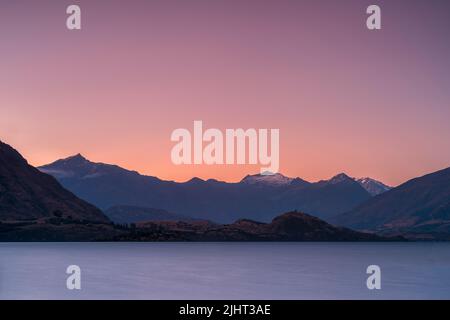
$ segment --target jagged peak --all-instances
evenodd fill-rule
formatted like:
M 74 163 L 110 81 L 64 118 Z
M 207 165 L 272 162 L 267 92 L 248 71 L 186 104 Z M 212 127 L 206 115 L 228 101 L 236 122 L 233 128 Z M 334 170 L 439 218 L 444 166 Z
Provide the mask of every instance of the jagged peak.
M 80 153 L 78 153 L 78 154 L 57 160 L 54 162 L 47 165 L 42 166 L 44 167 L 50 167 L 55 165 L 74 166 L 78 166 L 92 163 Z
M 76 160 L 89 161 L 88 159 L 84 157 L 81 153 L 78 153 L 78 154 L 71 156 L 65 159 L 62 160 Z
M 340 183 L 346 181 L 355 181 L 345 173 L 340 173 L 334 176 L 326 182 L 333 184 Z

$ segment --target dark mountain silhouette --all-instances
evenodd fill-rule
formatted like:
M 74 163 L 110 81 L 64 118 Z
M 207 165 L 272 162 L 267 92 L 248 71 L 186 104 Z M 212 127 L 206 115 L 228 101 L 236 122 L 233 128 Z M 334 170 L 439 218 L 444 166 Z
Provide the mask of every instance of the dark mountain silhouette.
M 78 198 L 70 192 L 65 189 L 51 176 L 43 173 L 28 164 L 27 162 L 18 152 L 8 145 L 0 142 L 0 221 L 10 221 L 33 220 L 52 217 L 70 218 L 74 220 L 86 220 L 96 222 L 109 222 L 103 213 L 92 205 Z
M 334 223 L 362 230 L 373 230 L 381 232 L 442 233 L 450 234 L 450 167 L 409 181 L 369 200 L 352 210 L 348 212 L 331 219 Z
M 292 179 L 280 175 L 260 175 L 248 176 L 238 183 L 227 183 L 211 179 L 206 181 L 196 178 L 183 183 L 161 180 L 155 177 L 141 175 L 137 172 L 124 169 L 114 165 L 89 162 L 81 154 L 40 167 L 40 170 L 57 178 L 61 184 L 81 198 L 105 210 L 116 205 L 126 205 L 161 209 L 181 215 L 224 223 L 229 223 L 241 218 L 247 218 L 268 222 L 280 212 L 300 210 L 325 219 L 339 213 L 345 212 L 360 204 L 372 196 L 357 182 L 343 173 L 327 181 L 310 183 L 298 178 Z
M 0 241 L 81 241 L 104 240 L 123 240 L 162 241 L 166 240 L 187 241 L 330 241 L 379 241 L 387 239 L 375 235 L 362 233 L 343 228 L 334 227 L 319 219 L 302 213 L 292 212 L 276 218 L 270 223 L 257 222 L 247 219 L 238 221 L 229 225 L 220 225 L 207 221 L 189 220 L 162 210 L 139 208 L 134 217 L 141 219 L 162 219 L 166 221 L 148 222 L 139 222 L 130 226 L 113 225 L 101 211 L 63 188 L 54 178 L 29 165 L 23 157 L 10 146 L 0 142 Z M 184 201 L 183 205 L 192 203 L 185 200 L 195 195 L 200 200 L 210 186 L 221 192 L 208 194 L 219 197 L 213 201 L 221 200 L 225 191 L 234 197 L 240 192 L 247 190 L 249 181 L 233 184 L 210 180 L 206 181 L 196 178 L 182 184 L 164 181 L 150 177 L 142 177 L 138 173 L 122 169 L 116 166 L 93 164 L 78 154 L 52 168 L 54 174 L 65 179 L 77 177 L 76 181 L 95 180 L 105 176 L 109 182 L 121 177 L 126 183 L 135 180 L 143 184 L 156 183 L 157 196 L 163 196 L 167 193 L 167 201 L 176 201 L 172 193 Z M 330 180 L 312 184 L 283 177 L 270 177 L 275 180 L 282 179 L 284 183 L 257 183 L 253 190 L 255 198 L 266 192 L 270 196 L 276 189 L 282 195 L 293 188 L 316 188 L 321 191 L 336 185 L 340 191 L 360 185 L 343 174 Z M 111 209 L 109 213 L 126 213 L 129 219 L 133 219 L 133 211 L 138 208 L 122 206 Z M 167 221 L 167 217 L 179 221 Z M 255 177 L 258 181 L 265 177 Z M 116 191 L 114 184 L 110 188 Z M 72 171 L 73 167 L 79 170 Z
M 92 205 L 78 198 L 69 191 L 63 188 L 56 179 L 49 175 L 43 173 L 31 166 L 27 162 L 18 152 L 8 145 L 0 142 L 0 241 L 86 241 L 93 240 L 103 237 L 111 237 L 117 233 L 113 228 L 107 217 L 98 209 Z
M 225 225 L 216 224 L 206 221 L 184 222 L 151 222 L 139 223 L 136 228 L 132 233 L 124 234 L 118 237 L 119 240 L 135 241 L 149 240 L 156 241 L 369 241 L 400 240 L 401 238 L 392 239 L 385 238 L 372 234 L 357 232 L 349 229 L 335 227 L 315 217 L 299 212 L 290 212 L 277 217 L 270 223 L 262 223 L 246 219 L 237 221 L 233 224 Z
M 132 206 L 113 206 L 105 211 L 105 213 L 114 223 L 121 224 L 128 224 L 147 221 L 192 221 L 192 219 L 187 217 L 171 213 L 165 210 L 159 209 L 138 207 Z

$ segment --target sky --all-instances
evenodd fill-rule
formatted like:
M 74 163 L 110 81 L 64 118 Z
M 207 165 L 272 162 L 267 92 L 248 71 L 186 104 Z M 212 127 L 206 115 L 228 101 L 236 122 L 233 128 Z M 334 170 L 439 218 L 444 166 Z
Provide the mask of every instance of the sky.
M 280 130 L 280 173 L 316 182 L 342 172 L 355 177 L 372 177 L 394 186 L 414 177 L 450 166 L 450 40 L 450 2 L 446 0 L 399 0 L 395 1 L 335 0 L 318 1 L 282 0 L 186 0 L 130 1 L 0 0 L 0 139 L 18 149 L 32 165 L 42 165 L 80 152 L 92 161 L 110 163 L 168 180 L 185 181 L 193 176 L 238 182 L 247 174 L 258 173 L 260 165 L 215 165 L 175 166 L 169 157 L 174 143 L 170 141 L 171 132 L 179 127 L 193 130 L 193 120 L 201 120 L 206 129 L 263 128 Z M 80 5 L 82 12 L 82 30 L 70 31 L 66 28 L 66 7 L 71 4 Z M 366 7 L 377 3 L 382 9 L 382 30 L 371 31 L 366 28 Z

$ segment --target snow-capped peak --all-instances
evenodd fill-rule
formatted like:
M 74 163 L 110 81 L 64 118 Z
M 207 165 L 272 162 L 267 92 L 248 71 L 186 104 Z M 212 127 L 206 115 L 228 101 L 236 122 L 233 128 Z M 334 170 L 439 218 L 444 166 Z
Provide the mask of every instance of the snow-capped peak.
M 288 185 L 295 179 L 287 177 L 279 173 L 274 174 L 269 172 L 265 172 L 261 174 L 251 175 L 246 176 L 241 182 L 244 183 L 253 185 L 258 184 L 268 185 L 279 186 Z
M 363 188 L 373 196 L 375 196 L 385 192 L 391 189 L 392 188 L 388 186 L 381 182 L 371 178 L 367 177 L 364 177 L 366 178 L 355 179 Z

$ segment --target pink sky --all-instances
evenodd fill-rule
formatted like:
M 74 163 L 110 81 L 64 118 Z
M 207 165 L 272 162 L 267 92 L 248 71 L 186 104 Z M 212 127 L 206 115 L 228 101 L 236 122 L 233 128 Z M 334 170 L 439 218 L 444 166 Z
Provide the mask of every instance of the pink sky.
M 170 159 L 171 148 L 170 133 L 177 128 L 192 128 L 194 120 L 202 120 L 206 128 L 280 128 L 280 171 L 289 176 L 298 176 L 312 181 L 328 178 L 340 172 L 358 177 L 369 176 L 394 185 L 416 176 L 450 166 L 450 70 L 448 31 L 450 27 L 450 6 L 448 1 L 377 1 L 382 7 L 383 27 L 382 31 L 370 32 L 365 27 L 365 9 L 371 1 L 256 1 L 252 0 L 234 1 L 76 1 L 82 8 L 83 30 L 72 32 L 65 29 L 65 9 L 72 1 L 1 1 L 0 18 L 0 139 L 14 146 L 34 165 L 40 165 L 80 152 L 93 161 L 112 163 L 160 178 L 182 181 L 194 176 L 236 181 L 249 173 L 259 172 L 259 166 L 174 166 Z

